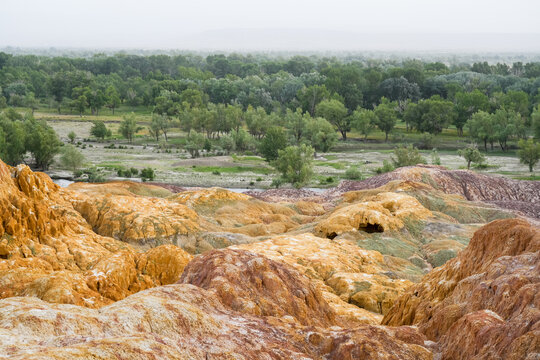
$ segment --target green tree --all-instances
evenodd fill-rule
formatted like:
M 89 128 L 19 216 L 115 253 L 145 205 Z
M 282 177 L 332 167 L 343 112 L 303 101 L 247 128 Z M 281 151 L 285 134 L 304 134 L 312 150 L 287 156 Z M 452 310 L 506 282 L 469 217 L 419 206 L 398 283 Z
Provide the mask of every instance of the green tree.
M 330 98 L 330 94 L 325 85 L 313 85 L 311 86 L 305 87 L 298 91 L 297 96 L 298 100 L 301 105 L 304 112 L 309 112 L 310 116 L 315 116 L 316 106 L 322 101 Z
M 24 102 L 25 106 L 31 109 L 31 114 L 34 115 L 34 111 L 39 108 L 39 102 L 35 97 L 34 93 L 32 92 L 30 92 L 25 95 Z
M 532 125 L 533 131 L 535 138 L 540 140 L 540 107 L 538 106 L 537 106 L 531 115 Z
M 532 139 L 524 140 L 523 139 L 518 142 L 518 147 L 520 148 L 517 152 L 521 163 L 528 165 L 530 173 L 532 172 L 535 165 L 539 162 L 540 158 L 540 143 L 535 143 Z
M 112 85 L 111 85 L 106 89 L 105 93 L 105 97 L 106 101 L 105 106 L 110 109 L 112 110 L 112 114 L 114 115 L 115 109 L 120 105 L 121 101 L 120 95 L 119 94 L 116 88 Z
M 317 116 L 323 117 L 334 126 L 341 133 L 343 141 L 347 139 L 347 134 L 351 129 L 350 119 L 347 115 L 347 109 L 344 104 L 339 101 L 334 99 L 324 100 L 319 103 L 316 108 L 316 112 Z
M 487 151 L 487 145 L 488 141 L 491 145 L 492 150 L 493 148 L 493 143 L 496 139 L 496 135 L 494 123 L 494 117 L 490 114 L 483 111 L 479 111 L 472 116 L 467 122 L 465 126 L 468 130 L 470 135 L 474 140 L 483 142 L 485 150 Z
M 479 111 L 488 111 L 490 107 L 489 100 L 487 96 L 476 88 L 473 92 L 459 92 L 454 96 L 456 116 L 454 119 L 453 123 L 457 128 L 459 135 L 463 135 L 463 128 L 469 118 L 475 113 Z
M 228 105 L 225 109 L 225 116 L 230 120 L 228 120 L 231 124 L 232 128 L 238 133 L 238 132 L 243 125 L 244 123 L 244 114 L 240 105 Z
M 306 137 L 309 142 L 314 149 L 318 152 L 327 152 L 331 150 L 338 140 L 338 136 L 333 126 L 325 119 L 321 117 L 315 117 L 317 118 L 312 118 L 307 122 L 306 129 Z
M 123 117 L 123 121 L 120 123 L 119 130 L 123 137 L 127 139 L 129 143 L 132 143 L 134 135 L 138 132 L 143 129 L 143 128 L 137 125 L 136 117 L 134 113 L 130 113 L 132 114 L 126 115 Z
M 458 150 L 458 155 L 464 158 L 467 162 L 467 169 L 471 169 L 470 168 L 471 163 L 476 163 L 480 164 L 484 162 L 485 158 L 483 154 L 481 154 L 476 145 L 471 145 L 463 149 Z
M 529 97 L 527 93 L 523 91 L 518 91 L 510 90 L 503 94 L 495 95 L 496 105 L 507 110 L 512 110 L 521 114 L 522 117 L 527 118 L 529 114 Z
M 61 144 L 62 144 L 54 130 L 44 121 L 38 121 L 32 118 L 25 120 L 26 140 L 26 149 L 32 154 L 36 166 L 46 171 L 52 162 L 56 154 L 59 153 Z
M 297 108 L 295 112 L 294 112 L 289 109 L 288 108 L 285 117 L 285 125 L 291 135 L 294 139 L 296 143 L 299 143 L 302 138 L 305 134 L 306 129 L 306 125 L 310 118 L 309 114 L 302 114 L 302 108 Z
M 229 135 L 225 135 L 220 138 L 220 145 L 224 151 L 228 154 L 233 150 L 235 149 L 235 144 L 234 139 L 233 137 Z
M 495 133 L 494 136 L 499 143 L 502 150 L 505 151 L 508 149 L 507 141 L 514 136 L 518 136 L 518 134 L 523 132 L 524 124 L 523 120 L 519 114 L 512 110 L 508 111 L 504 109 L 499 109 L 493 114 L 492 114 L 494 130 Z
M 82 115 L 87 107 L 88 107 L 88 101 L 86 96 L 85 95 L 81 95 L 74 99 L 72 103 L 73 108 L 75 108 L 79 113 L 81 117 Z
M 90 134 L 99 139 L 103 140 L 107 137 L 111 136 L 111 132 L 106 126 L 104 122 L 100 120 L 96 120 L 98 121 L 94 121 L 92 126 L 90 130 Z
M 282 150 L 278 150 L 278 158 L 273 163 L 273 165 L 281 174 L 282 179 L 286 182 L 292 183 L 294 187 L 299 188 L 308 183 L 313 174 L 313 159 L 314 151 L 312 147 L 304 144 L 297 146 L 290 146 Z
M 380 86 L 380 90 L 383 96 L 384 96 L 392 101 L 396 101 L 398 105 L 398 109 L 400 113 L 404 112 L 407 106 L 408 101 L 413 100 L 413 101 L 417 100 L 420 96 L 420 90 L 418 84 L 409 82 L 405 77 L 402 76 L 398 78 L 389 78 L 381 82 Z M 406 122 L 407 130 L 409 130 L 408 125 Z
M 5 150 L 3 151 L 2 158 L 6 163 L 13 166 L 21 163 L 27 150 L 26 145 L 26 130 L 22 121 L 17 120 L 13 121 L 0 114 L 0 127 L 2 130 L 5 137 Z
M 455 119 L 454 105 L 452 102 L 444 100 L 439 95 L 435 95 L 428 99 L 420 100 L 415 106 L 411 106 L 405 111 L 404 118 L 411 122 L 416 129 L 422 132 L 427 132 L 434 135 L 441 133 L 443 129 L 447 127 Z
M 256 109 L 252 108 L 254 107 L 249 106 L 245 114 L 245 118 L 247 127 L 250 134 L 258 139 L 261 139 L 272 124 L 268 120 L 268 116 L 264 108 L 260 107 Z
M 85 160 L 85 158 L 81 152 L 73 145 L 67 145 L 63 147 L 62 154 L 60 158 L 62 165 L 71 170 L 74 171 L 81 167 Z
M 278 151 L 284 149 L 287 145 L 287 139 L 285 133 L 282 128 L 275 126 L 269 129 L 259 145 L 259 150 L 263 157 L 269 162 L 275 160 L 278 156 Z
M 152 114 L 152 117 L 150 125 L 148 129 L 151 135 L 156 138 L 156 141 L 160 141 L 159 140 L 160 133 L 164 135 L 166 141 L 168 141 L 168 135 L 169 130 L 172 125 L 171 120 L 167 116 L 156 114 Z
M 395 105 L 384 98 L 382 98 L 382 102 L 376 107 L 374 111 L 377 118 L 376 124 L 379 129 L 385 133 L 385 142 L 389 141 L 388 140 L 388 136 L 395 126 L 397 121 L 397 113 L 395 109 Z
M 362 134 L 364 136 L 364 140 L 367 140 L 368 135 L 375 129 L 378 119 L 374 111 L 360 108 L 358 108 L 351 114 L 351 123 L 352 127 Z
M 205 136 L 195 131 L 192 131 L 190 135 L 188 136 L 186 144 L 186 148 L 192 157 L 192 158 L 196 158 L 200 156 L 200 152 L 203 148 L 205 143 Z

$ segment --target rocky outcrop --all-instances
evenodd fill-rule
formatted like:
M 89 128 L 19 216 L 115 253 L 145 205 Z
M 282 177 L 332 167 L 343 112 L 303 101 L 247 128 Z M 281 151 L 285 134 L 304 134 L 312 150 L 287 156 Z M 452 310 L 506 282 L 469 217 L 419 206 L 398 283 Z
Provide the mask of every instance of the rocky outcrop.
M 145 247 L 153 247 L 163 244 L 177 244 L 180 238 L 199 232 L 202 221 L 193 210 L 182 204 L 174 203 L 162 198 L 128 195 L 113 195 L 109 194 L 103 195 L 92 194 L 91 196 L 76 192 L 68 195 L 74 208 L 81 214 L 92 227 L 93 231 L 103 236 L 111 237 L 133 245 Z
M 326 192 L 324 196 L 328 198 L 337 197 L 346 192 L 357 190 L 371 189 L 379 187 L 396 180 L 417 182 L 427 184 L 436 189 L 448 194 L 458 194 L 470 201 L 476 201 L 491 202 L 500 207 L 515 210 L 521 210 L 528 216 L 540 219 L 540 183 L 536 181 L 513 180 L 502 176 L 490 176 L 467 170 L 449 170 L 441 166 L 418 165 L 399 168 L 391 172 L 372 177 L 362 181 L 343 181 L 339 186 Z
M 173 202 L 183 204 L 193 209 L 202 217 L 221 231 L 243 234 L 253 237 L 284 233 L 296 228 L 300 225 L 313 221 L 314 216 L 304 214 L 310 214 L 305 205 L 300 209 L 288 204 L 267 203 L 253 198 L 247 195 L 218 188 L 210 188 L 179 193 L 168 199 Z M 317 213 L 318 209 L 316 203 L 311 208 L 317 208 L 313 212 Z
M 540 269 L 540 230 L 522 220 L 513 219 L 495 221 L 477 231 L 466 249 L 457 257 L 431 272 L 418 284 L 411 287 L 396 303 L 383 319 L 383 325 L 415 325 L 431 340 L 437 342 L 436 350 L 442 359 L 482 359 L 493 358 L 516 359 L 534 358 L 540 355 Z
M 302 325 L 312 325 L 326 327 L 335 324 L 335 315 L 324 299 L 321 293 L 308 279 L 293 268 L 283 263 L 244 250 L 234 249 L 224 249 L 209 252 L 194 259 L 186 268 L 179 283 L 191 284 L 210 291 L 216 295 L 222 303 L 236 311 L 253 315 L 280 317 L 289 316 Z
M 73 304 L 90 307 L 98 307 L 111 303 L 143 289 L 177 281 L 183 268 L 192 257 L 180 249 L 172 250 L 165 246 L 154 248 L 150 254 L 141 254 L 126 244 L 108 237 L 97 235 L 86 221 L 65 198 L 67 194 L 51 181 L 49 177 L 41 173 L 34 173 L 26 166 L 11 168 L 0 162 L 0 212 L 2 216 L 0 226 L 0 298 L 16 296 L 35 296 L 50 302 Z M 162 275 L 164 264 L 174 270 L 167 275 Z M 153 268 L 149 263 L 162 264 Z
M 314 236 L 310 234 L 276 236 L 266 241 L 232 247 L 249 250 L 268 257 L 277 261 L 286 262 L 311 279 L 318 287 L 335 312 L 343 319 L 347 319 L 351 321 L 372 324 L 378 324 L 381 319 L 380 314 L 386 313 L 396 299 L 413 283 L 404 279 L 409 275 L 401 272 L 406 269 L 405 262 L 394 259 L 388 259 L 378 252 L 361 249 L 352 242 L 345 240 L 331 240 Z
M 380 326 L 363 325 L 351 328 L 340 328 L 325 301 L 302 275 L 289 266 L 246 251 L 236 250 L 219 250 L 202 255 L 187 268 L 181 284 L 158 287 L 143 291 L 97 310 L 68 305 L 49 304 L 34 298 L 8 298 L 0 301 L 0 354 L 11 359 L 54 359 L 113 358 L 134 359 L 350 359 L 432 359 L 431 351 L 424 346 L 425 338 L 412 327 L 385 328 Z M 241 270 L 241 276 L 234 276 L 234 270 Z M 199 283 L 202 287 L 186 283 L 190 281 Z M 237 301 L 229 294 L 238 295 Z
M 316 226 L 315 231 L 323 237 L 333 238 L 344 232 L 353 231 L 362 231 L 370 233 L 377 232 L 382 232 L 390 230 L 398 230 L 404 227 L 404 221 L 408 219 L 415 220 L 422 220 L 426 219 L 432 215 L 431 211 L 425 208 L 414 198 L 405 194 L 382 192 L 367 198 L 363 201 L 338 208 Z

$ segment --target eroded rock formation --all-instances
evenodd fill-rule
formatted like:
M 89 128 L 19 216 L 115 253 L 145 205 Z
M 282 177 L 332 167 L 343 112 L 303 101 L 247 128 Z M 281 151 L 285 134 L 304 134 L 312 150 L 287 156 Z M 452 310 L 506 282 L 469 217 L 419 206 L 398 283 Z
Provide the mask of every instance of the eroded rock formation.
M 313 286 L 292 267 L 243 250 L 217 250 L 201 256 L 187 268 L 181 284 L 163 286 L 143 291 L 97 310 L 68 305 L 50 304 L 34 298 L 8 298 L 0 301 L 0 353 L 12 359 L 113 358 L 134 359 L 319 359 L 432 359 L 431 352 L 424 345 L 425 338 L 412 327 L 385 328 L 380 326 L 362 325 L 347 329 L 340 327 L 332 310 Z M 229 266 L 239 267 L 242 276 L 234 276 Z M 202 286 L 188 284 L 192 281 Z
M 540 231 L 523 220 L 496 220 L 477 231 L 466 249 L 457 257 L 431 272 L 418 284 L 413 286 L 396 303 L 382 321 L 387 325 L 416 325 L 430 340 L 438 342 L 436 349 L 443 359 L 499 358 L 504 359 L 526 359 L 539 357 L 540 350 Z
M 485 203 L 470 201 L 451 186 L 444 169 L 429 167 L 398 170 L 378 187 L 368 186 L 344 193 L 344 186 L 321 195 L 289 198 L 275 191 L 270 202 L 218 188 L 173 192 L 161 187 L 125 182 L 106 184 L 75 184 L 66 189 L 58 188 L 46 175 L 32 172 L 25 166 L 13 168 L 0 164 L 0 358 L 27 359 L 86 359 L 90 358 L 157 359 L 505 359 L 533 359 L 539 356 L 540 230 L 521 219 L 499 220 L 481 228 L 491 220 L 511 217 L 515 214 Z
M 157 247 L 147 254 L 141 254 L 126 244 L 108 237 L 97 235 L 70 202 L 65 200 L 65 193 L 44 174 L 34 173 L 26 166 L 11 168 L 0 162 L 0 212 L 2 216 L 0 227 L 0 298 L 15 296 L 35 296 L 50 302 L 74 304 L 90 307 L 98 307 L 111 303 L 143 289 L 177 281 L 183 268 L 192 257 L 179 248 Z

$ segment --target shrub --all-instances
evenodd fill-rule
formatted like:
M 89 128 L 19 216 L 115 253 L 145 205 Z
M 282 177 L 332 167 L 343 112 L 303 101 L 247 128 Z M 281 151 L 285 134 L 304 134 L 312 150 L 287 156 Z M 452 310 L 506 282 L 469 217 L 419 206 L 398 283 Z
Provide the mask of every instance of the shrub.
M 90 131 L 90 134 L 97 138 L 102 140 L 106 138 L 111 136 L 111 132 L 109 128 L 108 130 L 104 122 L 97 120 L 99 121 L 95 121 Z
M 218 176 L 222 174 L 217 170 L 215 170 L 213 171 L 212 172 L 213 175 L 218 175 Z
M 422 164 L 426 163 L 425 159 L 421 156 L 417 148 L 410 145 L 406 147 L 404 146 L 395 148 L 393 152 L 394 152 L 394 156 L 392 158 L 393 165 L 397 168 L 399 167 L 416 165 L 421 163 Z
M 144 181 L 150 180 L 154 180 L 155 176 L 154 170 L 152 168 L 148 167 L 143 169 L 142 169 L 140 173 L 143 180 Z
M 437 151 L 437 149 L 433 149 L 431 153 L 431 163 L 434 165 L 441 165 L 441 160 L 439 155 Z
M 436 145 L 437 141 L 435 136 L 431 134 L 423 134 L 419 144 L 418 143 L 418 148 L 421 149 L 426 150 L 433 149 Z
M 395 169 L 391 162 L 387 160 L 384 160 L 383 162 L 383 166 L 378 168 L 375 170 L 377 174 L 380 174 L 390 172 L 394 170 Z
M 84 156 L 72 145 L 68 145 L 63 148 L 62 155 L 60 159 L 62 165 L 71 170 L 74 171 L 80 167 L 85 160 Z
M 131 168 L 130 169 L 131 174 L 135 176 L 138 175 L 139 172 L 138 169 L 137 169 L 133 167 Z
M 351 180 L 360 180 L 363 178 L 361 173 L 359 169 L 356 167 L 350 167 L 346 170 L 345 174 L 345 178 Z
M 283 179 L 279 178 L 274 178 L 271 183 L 271 187 L 273 187 L 277 189 L 278 188 L 283 184 Z
M 132 172 L 128 169 L 119 168 L 118 170 L 117 168 L 117 175 L 120 177 L 131 178 L 132 176 Z
M 87 175 L 87 182 L 95 183 L 98 182 L 104 182 L 105 180 L 102 170 L 94 167 L 87 169 L 83 172 Z
M 75 132 L 74 131 L 70 131 L 68 135 L 68 137 L 70 141 L 71 144 L 73 144 L 75 140 L 76 136 Z

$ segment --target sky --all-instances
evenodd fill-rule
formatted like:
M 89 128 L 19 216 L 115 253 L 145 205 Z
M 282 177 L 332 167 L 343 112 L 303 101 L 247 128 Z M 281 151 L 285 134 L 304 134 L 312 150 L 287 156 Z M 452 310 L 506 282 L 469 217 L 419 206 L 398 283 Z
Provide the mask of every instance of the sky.
M 540 0 L 307 0 L 128 0 L 0 0 L 0 46 L 34 47 L 181 49 L 235 48 L 240 49 L 269 49 L 348 48 L 353 49 L 385 47 L 429 49 L 493 47 L 497 50 L 540 50 Z

